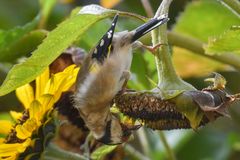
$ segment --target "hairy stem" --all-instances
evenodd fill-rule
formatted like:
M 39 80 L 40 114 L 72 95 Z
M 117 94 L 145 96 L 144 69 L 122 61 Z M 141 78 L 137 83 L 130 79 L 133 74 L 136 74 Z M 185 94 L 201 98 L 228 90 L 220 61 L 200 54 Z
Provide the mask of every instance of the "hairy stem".
M 176 158 L 172 150 L 167 142 L 166 138 L 163 132 L 161 131 L 159 131 L 159 135 L 166 150 L 166 152 L 167 152 L 169 157 L 167 158 L 170 160 L 176 160 Z
M 169 52 L 169 47 L 165 45 L 164 44 L 155 54 L 155 56 L 158 73 L 159 81 L 160 84 L 162 80 L 162 78 L 164 78 L 166 74 L 165 72 L 171 73 L 170 74 L 168 77 L 174 81 L 178 78 L 175 71 L 171 61 L 171 58 Z M 153 46 L 157 45 L 158 43 L 167 44 L 168 44 L 167 37 L 167 24 L 165 24 L 159 27 L 159 30 L 156 30 L 152 31 L 152 42 Z M 159 7 L 154 17 L 157 17 L 164 14 L 168 15 L 168 9 L 172 1 L 173 0 L 164 0 Z
M 239 17 L 240 17 L 240 4 L 239 0 L 220 0 L 221 3 L 228 8 L 235 14 Z
M 195 90 L 195 88 L 189 84 L 185 82 L 177 75 L 173 65 L 172 62 L 169 48 L 168 44 L 167 31 L 167 24 L 164 24 L 160 26 L 158 30 L 157 29 L 151 32 L 153 46 L 155 46 L 160 43 L 160 44 L 164 44 L 154 53 L 155 55 L 155 59 L 158 75 L 158 88 L 160 91 L 161 97 L 164 99 L 169 99 L 175 97 L 182 92 L 188 90 Z M 173 0 L 163 0 L 156 13 L 154 17 L 158 17 L 162 15 L 163 15 L 167 16 L 168 14 L 169 7 L 172 1 Z
M 189 37 L 183 35 L 175 32 L 168 32 L 168 37 L 169 43 L 175 46 L 179 46 L 179 47 L 187 49 L 193 52 L 202 56 L 204 56 L 214 60 L 216 60 L 223 63 L 228 64 L 234 67 L 239 70 L 240 70 L 240 58 L 237 56 L 233 54 L 214 55 L 209 55 L 205 54 L 204 47 L 203 49 L 204 43 L 199 40 Z

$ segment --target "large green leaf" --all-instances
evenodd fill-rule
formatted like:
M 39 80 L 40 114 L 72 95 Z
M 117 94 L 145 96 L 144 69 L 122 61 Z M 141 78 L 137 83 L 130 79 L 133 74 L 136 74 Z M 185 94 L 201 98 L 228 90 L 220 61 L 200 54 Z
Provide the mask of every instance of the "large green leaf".
M 209 54 L 213 55 L 214 54 L 222 54 L 231 53 L 235 54 L 240 55 L 240 27 L 238 28 L 232 28 L 223 34 L 217 37 L 210 38 L 208 42 L 208 44 L 205 48 L 206 53 Z
M 209 36 L 213 36 L 221 34 L 226 30 L 230 28 L 233 25 L 240 25 L 240 19 L 228 9 L 215 0 L 203 0 L 199 1 L 194 1 L 190 3 L 189 4 L 179 18 L 174 28 L 174 31 L 179 32 L 192 37 L 196 38 L 205 42 L 207 42 Z
M 10 60 L 14 60 L 22 56 L 29 56 L 31 52 L 35 50 L 37 47 L 43 40 L 46 37 L 47 33 L 46 31 L 42 30 L 35 30 L 21 37 L 18 41 L 11 45 L 11 46 L 7 52 L 4 53 L 11 55 L 15 54 L 13 55 L 15 56 L 10 58 L 13 58 Z
M 12 29 L 6 31 L 0 30 L 0 61 L 10 61 L 15 59 L 19 57 L 19 53 L 17 52 L 12 52 L 12 50 L 16 45 L 20 41 L 22 40 L 23 36 L 27 34 L 31 31 L 37 26 L 39 19 L 40 16 L 38 15 L 30 22 L 23 26 L 19 27 L 19 26 Z

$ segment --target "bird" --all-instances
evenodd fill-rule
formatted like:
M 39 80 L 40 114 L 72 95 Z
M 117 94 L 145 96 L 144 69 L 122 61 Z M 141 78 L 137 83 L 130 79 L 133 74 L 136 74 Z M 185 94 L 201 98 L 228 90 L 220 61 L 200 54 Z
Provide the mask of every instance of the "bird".
M 165 15 L 155 18 L 153 18 L 144 24 L 131 31 L 123 31 L 114 33 L 119 14 L 116 14 L 112 22 L 110 27 L 97 44 L 88 54 L 82 64 L 78 73 L 76 83 L 76 89 L 73 96 L 74 107 L 79 111 L 80 116 L 84 121 L 87 127 L 92 133 L 93 137 L 98 141 L 108 145 L 120 144 L 126 142 L 133 131 L 138 129 L 141 125 L 128 125 L 122 123 L 117 115 L 110 112 L 110 108 L 113 104 L 112 100 L 118 93 L 124 89 L 130 76 L 130 69 L 133 56 L 132 51 L 134 45 L 139 38 L 161 25 L 165 23 L 170 19 Z

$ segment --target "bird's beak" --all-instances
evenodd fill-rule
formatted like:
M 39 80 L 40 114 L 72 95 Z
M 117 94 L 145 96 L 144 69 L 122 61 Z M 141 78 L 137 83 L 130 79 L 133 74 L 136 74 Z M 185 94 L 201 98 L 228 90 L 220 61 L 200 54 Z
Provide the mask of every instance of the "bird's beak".
M 111 24 L 111 26 L 108 30 L 103 36 L 98 43 L 93 53 L 92 58 L 96 58 L 98 61 L 103 62 L 104 60 L 108 55 L 110 51 L 110 47 L 112 43 L 113 33 L 114 35 L 115 28 L 118 18 L 118 14 L 116 14 Z
M 140 26 L 134 30 L 133 29 L 134 34 L 132 38 L 132 42 L 133 42 L 140 38 L 157 27 L 168 22 L 169 18 L 168 19 L 166 15 L 161 16 L 156 18 L 154 18 L 150 20 L 144 24 Z

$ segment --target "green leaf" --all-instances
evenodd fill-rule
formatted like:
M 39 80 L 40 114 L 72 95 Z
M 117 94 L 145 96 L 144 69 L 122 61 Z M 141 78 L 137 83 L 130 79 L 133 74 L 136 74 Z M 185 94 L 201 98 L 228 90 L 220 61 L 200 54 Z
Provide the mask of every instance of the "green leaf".
M 202 0 L 200 1 L 194 1 L 190 3 L 189 4 L 181 15 L 177 22 L 176 26 L 174 27 L 174 31 L 182 33 L 189 36 L 194 37 L 205 42 L 207 42 L 209 36 L 212 36 L 221 34 L 232 26 L 235 25 L 240 25 L 240 19 L 234 14 L 229 10 L 218 2 L 213 0 Z
M 222 54 L 231 53 L 235 54 L 240 55 L 240 27 L 238 28 L 231 28 L 231 29 L 227 31 L 223 34 L 217 37 L 211 37 L 208 42 L 208 44 L 205 48 L 206 53 L 211 55 L 218 54 Z
M 19 56 L 18 52 L 12 52 L 12 51 L 18 42 L 22 40 L 23 36 L 24 36 L 34 29 L 37 26 L 39 19 L 40 16 L 38 15 L 30 22 L 23 26 L 19 27 L 19 26 L 12 29 L 6 31 L 0 30 L 0 61 L 5 62 L 10 61 L 19 57 Z
M 104 145 L 100 147 L 94 151 L 91 155 L 91 159 L 95 160 L 99 160 L 103 158 L 104 158 L 104 156 L 114 150 L 117 146 L 117 145 L 110 146 L 108 145 Z
M 14 57 L 8 57 L 9 62 L 10 61 L 13 61 L 22 56 L 26 56 L 31 54 L 30 53 L 36 49 L 37 47 L 43 40 L 46 37 L 47 33 L 47 32 L 43 30 L 34 30 L 36 31 L 31 31 L 31 32 L 25 35 L 15 43 L 9 49 L 6 53 L 10 55 L 11 54 L 13 55 L 14 53 Z

